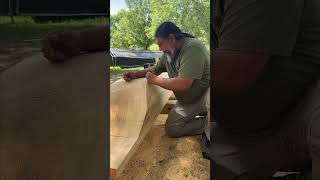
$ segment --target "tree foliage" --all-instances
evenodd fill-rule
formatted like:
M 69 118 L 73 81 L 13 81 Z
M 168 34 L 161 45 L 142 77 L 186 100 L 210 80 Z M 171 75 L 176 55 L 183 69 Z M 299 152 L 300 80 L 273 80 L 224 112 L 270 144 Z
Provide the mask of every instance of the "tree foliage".
M 210 0 L 199 0 L 195 1 L 187 0 L 126 0 L 128 10 L 122 10 L 111 17 L 111 48 L 136 49 L 154 49 L 154 33 L 156 29 L 162 22 L 167 21 L 173 22 L 185 32 L 192 34 L 205 44 L 208 49 L 209 47 L 209 41 L 210 7 Z

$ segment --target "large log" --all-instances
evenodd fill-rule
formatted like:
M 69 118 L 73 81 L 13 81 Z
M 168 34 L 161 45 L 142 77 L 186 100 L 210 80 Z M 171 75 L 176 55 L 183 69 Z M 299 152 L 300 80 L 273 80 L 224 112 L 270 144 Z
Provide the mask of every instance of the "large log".
M 105 171 L 106 163 L 106 141 L 108 106 L 109 97 L 107 93 L 109 82 L 108 70 L 111 59 L 105 52 L 97 53 L 79 56 L 64 63 L 51 64 L 39 54 L 26 59 L 0 74 L 0 101 L 1 129 L 0 141 L 1 145 L 0 158 L 0 179 L 11 180 L 23 180 L 27 179 L 42 180 L 77 180 L 102 179 L 107 176 Z
M 150 129 L 154 121 L 168 100 L 172 93 L 173 92 L 164 89 L 158 86 L 148 84 L 145 78 L 139 78 L 141 79 L 136 79 L 130 82 L 125 82 L 124 80 L 120 80 L 112 84 L 110 88 L 110 155 L 110 172 L 112 179 L 116 178 L 122 171 L 129 160 L 135 152 L 142 141 Z

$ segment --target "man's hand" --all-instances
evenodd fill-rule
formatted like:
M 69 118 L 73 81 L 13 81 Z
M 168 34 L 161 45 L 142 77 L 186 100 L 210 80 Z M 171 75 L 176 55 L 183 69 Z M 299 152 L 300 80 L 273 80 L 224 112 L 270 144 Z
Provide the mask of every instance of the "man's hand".
M 49 32 L 44 38 L 42 42 L 42 51 L 44 55 L 49 61 L 54 62 L 59 62 L 64 61 L 69 58 L 80 54 L 81 52 L 82 45 L 81 34 L 76 31 L 56 31 L 52 32 Z
M 158 76 L 150 72 L 147 72 L 145 76 L 146 78 L 148 83 L 153 84 L 157 84 L 156 81 L 158 77 Z
M 123 79 L 126 81 L 130 81 L 137 78 L 135 74 L 135 72 L 127 72 L 123 74 Z

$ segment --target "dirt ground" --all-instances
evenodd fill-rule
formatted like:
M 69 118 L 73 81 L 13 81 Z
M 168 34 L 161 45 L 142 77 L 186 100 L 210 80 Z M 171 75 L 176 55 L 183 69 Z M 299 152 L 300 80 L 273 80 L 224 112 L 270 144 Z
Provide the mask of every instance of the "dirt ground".
M 193 180 L 210 180 L 209 176 L 210 162 L 202 157 L 200 146 L 200 136 L 177 138 L 168 138 L 164 132 L 164 123 L 167 115 L 159 115 L 154 125 L 142 143 L 125 168 L 120 176 L 117 180 Z
M 164 132 L 164 123 L 167 115 L 160 115 L 157 119 L 154 125 L 142 143 L 137 151 L 133 156 L 120 176 L 117 180 L 178 180 L 182 179 L 199 180 L 209 180 L 209 161 L 202 157 L 200 146 L 200 137 L 168 138 Z M 11 66 L 12 66 L 21 61 L 23 58 L 31 56 L 35 53 L 37 53 L 41 50 L 39 42 L 20 42 L 22 43 L 0 44 L 0 73 Z M 111 75 L 110 83 L 111 83 L 122 77 L 122 74 L 115 76 Z

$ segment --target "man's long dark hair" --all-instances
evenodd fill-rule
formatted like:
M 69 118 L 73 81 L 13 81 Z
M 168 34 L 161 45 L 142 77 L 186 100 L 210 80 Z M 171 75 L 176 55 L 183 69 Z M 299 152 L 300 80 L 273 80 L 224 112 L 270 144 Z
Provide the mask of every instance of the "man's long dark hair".
M 155 37 L 158 38 L 156 37 L 164 38 L 168 38 L 169 36 L 169 34 L 174 34 L 174 35 L 177 40 L 187 37 L 191 38 L 195 38 L 194 36 L 188 33 L 185 33 L 180 30 L 174 23 L 170 22 L 166 21 L 168 22 L 163 22 L 157 29 L 155 33 Z

